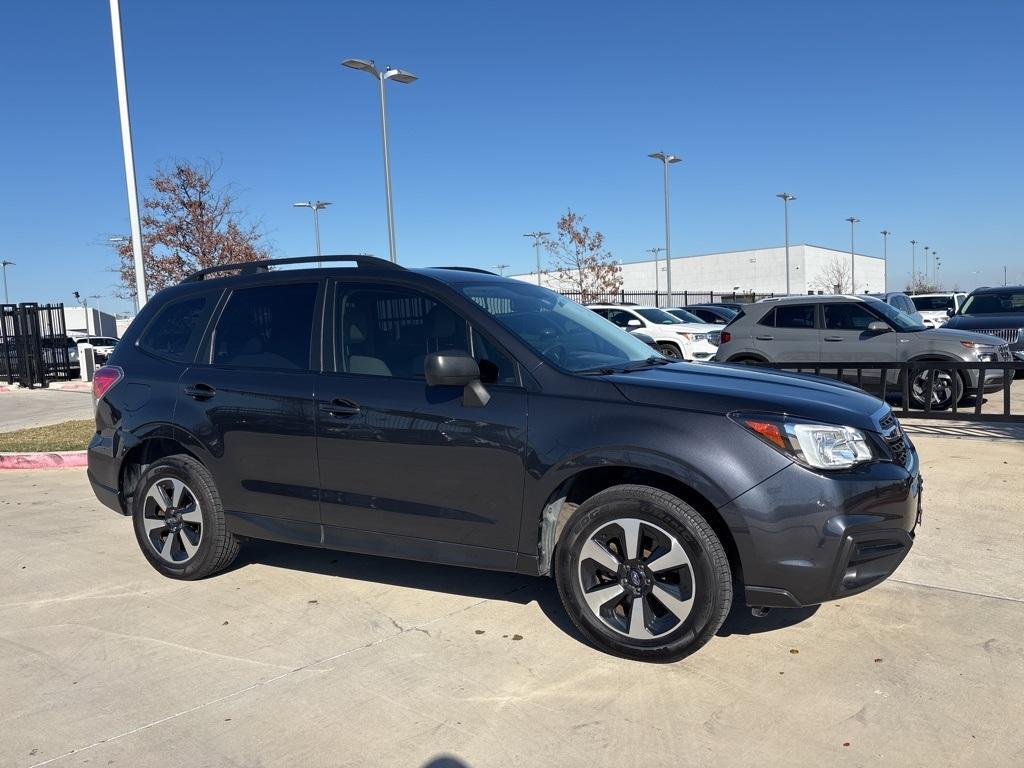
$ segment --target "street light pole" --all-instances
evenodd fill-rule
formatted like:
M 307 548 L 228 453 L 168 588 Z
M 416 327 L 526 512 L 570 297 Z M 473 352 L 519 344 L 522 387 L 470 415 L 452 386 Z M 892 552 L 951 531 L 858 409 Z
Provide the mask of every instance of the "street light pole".
M 117 85 L 124 165 L 125 169 L 136 286 L 137 303 L 140 308 L 146 303 L 147 297 L 138 196 L 136 182 L 124 59 L 119 6 L 119 0 L 110 0 L 110 7 L 116 81 Z
M 850 224 L 851 242 L 851 293 L 856 296 L 855 269 L 854 229 L 855 224 L 860 222 L 859 218 L 851 216 L 846 219 Z
M 655 306 L 659 306 L 660 287 L 659 284 L 659 253 L 666 249 L 659 247 L 654 247 L 645 251 L 650 253 L 654 256 L 655 269 L 656 285 Z
M 924 281 L 926 285 L 928 280 L 929 257 L 929 253 L 930 247 L 926 245 L 924 249 L 925 254 L 924 259 L 925 266 Z
M 373 60 L 347 59 L 340 64 L 350 68 L 367 72 L 377 79 L 379 88 L 382 140 L 384 164 L 389 246 L 389 256 L 393 264 L 397 262 L 394 227 L 388 135 L 387 128 L 385 86 L 385 80 L 392 80 L 406 84 L 416 81 L 418 77 L 409 72 L 386 66 L 382 71 L 376 68 Z
M 939 267 L 941 263 L 937 256 L 937 250 L 933 249 L 932 254 L 934 268 L 933 269 L 933 279 L 937 290 L 939 286 L 938 281 L 938 275 Z
M 549 232 L 545 232 L 535 231 L 536 232 L 527 233 L 522 236 L 527 237 L 532 237 L 534 240 L 533 246 L 534 245 L 536 261 L 536 275 L 537 285 L 541 286 L 541 271 L 540 248 L 542 239 L 550 234 Z
M 668 171 L 669 165 L 681 162 L 681 158 L 664 152 L 654 152 L 647 156 L 661 161 L 663 166 L 664 207 L 665 227 L 666 278 L 666 284 L 668 303 L 672 306 L 671 252 L 670 233 L 670 209 L 669 178 Z
M 912 246 L 912 260 L 911 283 L 911 287 L 912 293 L 916 293 L 916 245 L 918 241 L 912 239 L 910 242 Z
M 892 234 L 890 230 L 884 229 L 879 233 L 883 236 L 883 268 L 884 272 L 883 291 L 887 290 L 888 287 L 887 282 L 887 239 L 890 234 Z
M 510 265 L 502 263 L 500 264 L 495 265 L 495 267 L 498 271 L 500 276 L 503 276 L 503 270 L 509 266 Z
M 315 234 L 315 241 L 316 255 L 318 260 L 317 267 L 323 266 L 320 261 L 321 253 L 320 237 L 318 219 L 318 212 L 333 203 L 318 200 L 312 201 L 294 203 L 292 207 L 301 208 L 310 208 L 313 213 L 313 218 Z
M 783 192 L 775 196 L 783 200 L 784 204 L 785 245 L 785 260 L 786 282 L 786 296 L 790 295 L 791 291 L 790 282 L 790 257 L 789 246 L 788 223 L 788 203 L 793 200 L 797 199 L 796 196 Z
M 2 266 L 4 294 L 4 303 L 9 304 L 8 284 L 7 279 L 7 267 L 17 265 L 13 262 L 8 260 L 2 260 L 0 263 L 0 268 Z

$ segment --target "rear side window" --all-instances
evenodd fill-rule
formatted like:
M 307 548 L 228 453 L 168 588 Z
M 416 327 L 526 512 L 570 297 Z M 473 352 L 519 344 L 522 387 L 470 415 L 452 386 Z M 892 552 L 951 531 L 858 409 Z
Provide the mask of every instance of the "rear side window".
M 232 293 L 219 319 L 214 336 L 212 362 L 217 365 L 229 365 L 256 368 L 285 369 L 307 369 L 309 365 L 314 309 L 317 291 L 317 283 L 292 283 L 236 290 Z
M 158 356 L 181 362 L 192 360 L 207 317 L 212 299 L 210 295 L 206 294 L 172 301 L 160 310 L 142 334 L 138 342 L 140 348 Z
M 788 306 L 777 306 L 762 319 L 759 324 L 771 327 L 797 329 L 815 329 L 815 307 L 811 305 Z

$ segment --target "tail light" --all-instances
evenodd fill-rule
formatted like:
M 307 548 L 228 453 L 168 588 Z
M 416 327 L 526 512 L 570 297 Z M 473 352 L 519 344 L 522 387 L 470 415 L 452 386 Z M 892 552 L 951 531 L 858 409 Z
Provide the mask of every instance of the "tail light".
M 727 343 L 731 341 L 731 333 L 727 331 L 722 331 L 720 338 L 721 343 Z
M 104 366 L 94 371 L 93 384 L 93 394 L 94 400 L 99 400 L 117 383 L 123 378 L 123 370 L 117 366 Z

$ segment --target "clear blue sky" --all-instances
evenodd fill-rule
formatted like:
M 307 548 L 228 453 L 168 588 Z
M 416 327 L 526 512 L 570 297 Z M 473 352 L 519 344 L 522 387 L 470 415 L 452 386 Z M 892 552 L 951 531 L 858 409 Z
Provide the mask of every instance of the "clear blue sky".
M 369 76 L 338 67 L 345 56 L 365 57 L 414 71 L 422 80 L 389 88 L 389 104 L 399 260 L 408 266 L 450 263 L 529 270 L 533 252 L 522 232 L 552 227 L 569 205 L 602 230 L 615 257 L 635 261 L 663 239 L 660 168 L 646 153 L 663 148 L 685 158 L 673 171 L 673 249 L 676 255 L 782 244 L 781 190 L 799 195 L 791 210 L 791 240 L 844 248 L 849 245 L 847 215 L 860 217 L 858 250 L 881 254 L 881 228 L 890 229 L 890 282 L 901 282 L 909 270 L 911 237 L 940 250 L 946 276 L 964 287 L 1000 281 L 1005 263 L 1013 280 L 1024 280 L 1021 222 L 1024 209 L 1023 5 L 1012 0 L 961 2 L 565 2 L 225 2 L 121 0 L 139 181 L 161 160 L 209 158 L 222 163 L 220 181 L 233 184 L 279 256 L 312 253 L 311 214 L 290 208 L 293 201 L 318 197 L 335 203 L 321 218 L 324 251 L 387 253 L 376 92 Z M 18 262 L 9 272 L 14 300 L 70 300 L 72 290 L 110 296 L 115 278 L 105 238 L 128 229 L 108 9 L 105 0 L 5 3 L 0 13 L 3 172 L 0 176 L 0 257 Z

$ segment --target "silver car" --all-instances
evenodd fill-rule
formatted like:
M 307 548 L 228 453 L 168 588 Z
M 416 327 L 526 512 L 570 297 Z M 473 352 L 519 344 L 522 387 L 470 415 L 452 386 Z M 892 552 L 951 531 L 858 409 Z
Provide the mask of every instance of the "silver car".
M 1011 360 L 1008 344 L 999 338 L 971 332 L 928 328 L 884 301 L 872 297 L 835 295 L 792 297 L 746 306 L 741 314 L 723 330 L 717 358 L 721 362 L 805 363 L 822 366 L 823 371 L 835 371 L 838 366 L 829 368 L 828 364 L 881 364 L 911 361 L 990 362 Z M 940 371 L 936 372 L 932 389 L 932 408 L 943 409 L 976 391 L 979 371 Z M 868 389 L 881 390 L 881 370 L 864 369 L 861 374 L 847 368 L 843 379 Z M 923 407 L 927 397 L 929 372 L 920 372 L 911 383 L 910 395 L 913 406 Z M 990 392 L 1003 387 L 1003 373 L 999 370 L 985 371 L 983 391 Z M 897 371 L 889 371 L 885 389 L 895 393 L 901 387 Z

